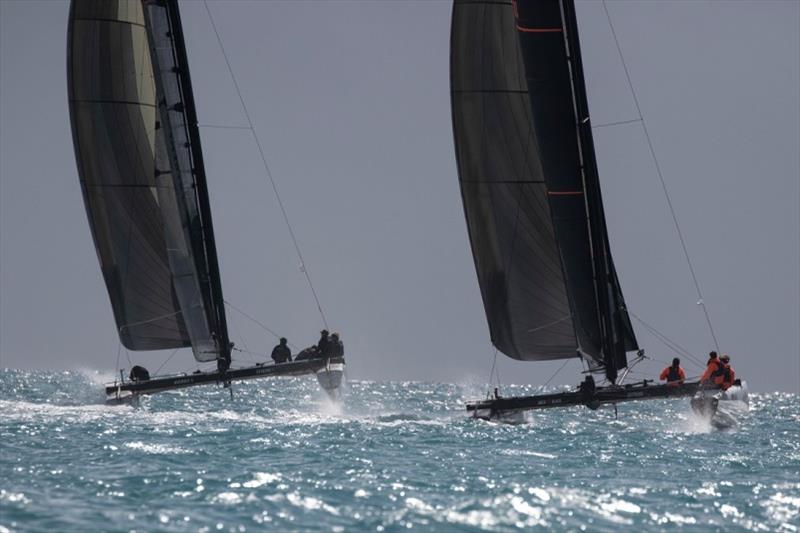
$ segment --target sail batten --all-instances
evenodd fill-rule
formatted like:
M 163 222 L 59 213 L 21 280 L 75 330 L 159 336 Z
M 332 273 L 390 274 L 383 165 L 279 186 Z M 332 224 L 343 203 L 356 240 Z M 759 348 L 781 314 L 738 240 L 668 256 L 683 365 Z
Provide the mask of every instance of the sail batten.
M 636 344 L 610 255 L 591 138 L 572 0 L 543 0 L 519 2 L 455 0 L 453 9 L 451 43 L 451 97 L 456 155 L 465 216 L 492 342 L 506 355 L 526 361 L 584 356 L 592 366 L 625 367 L 625 349 L 635 349 Z
M 133 350 L 155 350 L 191 346 L 198 362 L 229 358 L 228 338 L 199 138 L 193 131 L 196 119 L 178 10 L 176 1 L 126 0 L 72 0 L 68 34 L 68 79 L 70 108 L 77 163 L 89 221 L 122 344 Z

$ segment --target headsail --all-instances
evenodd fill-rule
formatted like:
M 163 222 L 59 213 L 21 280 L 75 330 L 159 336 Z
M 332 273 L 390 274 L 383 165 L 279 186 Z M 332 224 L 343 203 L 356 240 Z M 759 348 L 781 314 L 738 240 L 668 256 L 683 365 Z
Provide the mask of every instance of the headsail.
M 456 0 L 453 9 L 451 44 L 451 87 L 455 143 L 462 195 L 475 262 L 493 343 L 505 354 L 518 359 L 537 360 L 573 357 L 581 353 L 597 366 L 603 366 L 609 378 L 616 378 L 616 369 L 626 365 L 625 351 L 636 350 L 636 343 L 610 254 L 595 161 L 572 0 L 541 0 L 517 3 L 497 1 Z
M 198 361 L 229 360 L 228 337 L 204 169 L 177 2 L 152 0 L 72 0 L 68 36 L 68 77 L 70 110 L 78 167 L 89 221 L 122 343 L 131 350 L 152 350 L 191 346 Z

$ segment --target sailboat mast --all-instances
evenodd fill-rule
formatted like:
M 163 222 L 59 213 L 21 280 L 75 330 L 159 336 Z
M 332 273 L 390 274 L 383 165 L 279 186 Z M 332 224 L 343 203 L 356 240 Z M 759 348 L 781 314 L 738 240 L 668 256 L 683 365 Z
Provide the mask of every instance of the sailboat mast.
M 204 289 L 210 296 L 214 311 L 213 322 L 215 329 L 213 333 L 217 338 L 219 357 L 227 368 L 231 360 L 231 350 L 226 318 L 218 260 L 206 177 L 197 118 L 190 76 L 188 59 L 177 0 L 170 0 L 166 2 L 172 39 L 178 67 L 176 73 L 181 83 L 185 115 L 192 159 L 192 167 L 197 195 L 198 211 L 200 215 L 198 240 L 205 252 L 197 256 L 196 260 L 205 262 L 205 270 L 208 274 L 208 279 L 201 280 Z
M 570 67 L 570 78 L 576 114 L 575 118 L 581 158 L 581 167 L 583 175 L 593 262 L 598 309 L 601 327 L 601 343 L 606 377 L 612 382 L 616 380 L 619 368 L 625 367 L 627 363 L 624 344 L 618 332 L 622 330 L 620 315 L 615 308 L 615 300 L 614 296 L 616 277 L 610 263 L 610 254 L 608 245 L 607 232 L 597 168 L 581 55 L 576 14 L 573 0 L 562 0 L 561 5 L 565 38 L 567 42 L 568 60 Z

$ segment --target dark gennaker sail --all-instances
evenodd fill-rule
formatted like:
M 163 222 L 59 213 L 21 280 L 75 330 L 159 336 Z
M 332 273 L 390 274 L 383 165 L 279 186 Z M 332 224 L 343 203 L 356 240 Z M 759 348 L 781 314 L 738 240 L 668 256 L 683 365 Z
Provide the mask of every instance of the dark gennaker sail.
M 454 134 L 461 191 L 473 254 L 493 345 L 508 356 L 523 360 L 544 360 L 583 356 L 595 368 L 603 368 L 609 380 L 615 381 L 618 369 L 627 366 L 626 352 L 638 349 L 609 248 L 582 69 L 573 0 L 500 1 L 455 0 L 453 9 L 451 41 L 451 96 Z
M 197 361 L 230 360 L 230 350 L 203 162 L 183 36 L 176 0 L 74 0 L 70 10 L 68 36 L 68 76 L 69 104 L 77 162 L 86 210 L 121 341 L 130 350 L 156 350 L 191 346 Z

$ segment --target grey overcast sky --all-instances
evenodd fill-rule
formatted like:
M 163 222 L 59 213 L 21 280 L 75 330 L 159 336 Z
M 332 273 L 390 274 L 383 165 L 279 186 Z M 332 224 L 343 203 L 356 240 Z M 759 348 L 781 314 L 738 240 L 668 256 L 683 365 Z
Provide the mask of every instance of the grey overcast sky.
M 485 383 L 493 355 L 470 251 L 457 182 L 450 115 L 448 59 L 451 4 L 447 1 L 210 1 L 211 9 L 332 328 L 342 331 L 352 378 Z M 736 371 L 757 391 L 800 391 L 800 4 L 796 1 L 608 1 L 608 7 L 723 351 L 731 353 Z M 67 1 L 0 0 L 0 367 L 113 369 L 119 341 L 92 242 L 78 182 L 67 107 L 66 50 Z M 254 144 L 247 130 L 201 129 L 226 299 L 301 346 L 314 343 L 321 323 Z M 612 247 L 627 302 L 637 315 L 701 358 L 713 347 L 640 124 L 597 128 L 595 138 Z M 579 22 L 594 125 L 636 119 L 636 110 L 601 2 L 578 0 Z M 246 121 L 202 2 L 185 0 L 181 4 L 200 123 L 243 127 Z M 543 384 L 561 363 L 522 363 L 499 357 L 503 382 Z M 230 330 L 238 346 L 266 352 L 275 339 L 229 308 Z M 673 354 L 636 323 L 640 342 L 654 358 L 669 360 Z M 170 352 L 130 353 L 133 360 L 155 370 Z M 567 366 L 553 383 L 577 383 L 578 360 Z M 183 351 L 165 369 L 194 368 L 190 353 Z M 636 368 L 655 375 L 663 364 L 654 360 Z

